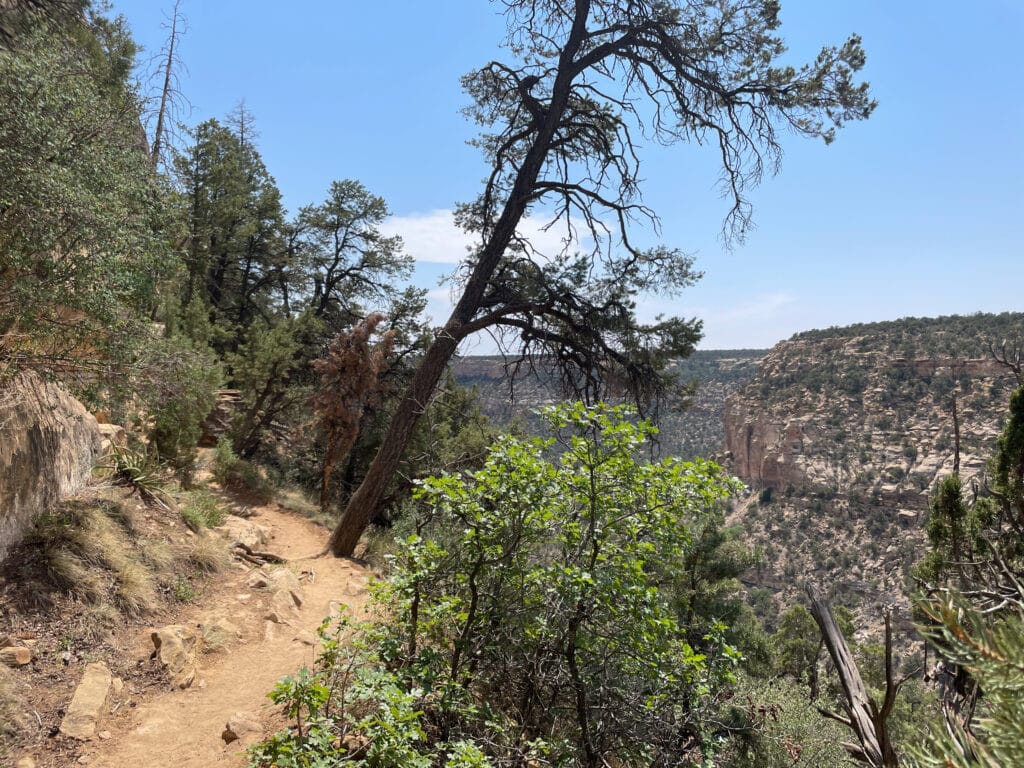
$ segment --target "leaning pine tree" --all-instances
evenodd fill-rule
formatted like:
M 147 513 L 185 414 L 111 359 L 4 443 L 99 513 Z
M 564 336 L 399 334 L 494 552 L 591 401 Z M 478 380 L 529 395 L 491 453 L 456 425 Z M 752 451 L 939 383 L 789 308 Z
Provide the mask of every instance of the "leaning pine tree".
M 866 84 L 852 80 L 865 61 L 859 38 L 854 35 L 841 46 L 824 48 L 813 63 L 797 68 L 777 63 L 786 50 L 777 34 L 779 3 L 772 0 L 505 0 L 511 63 L 493 61 L 463 79 L 473 103 L 465 112 L 486 130 L 477 143 L 492 164 L 481 196 L 458 211 L 459 224 L 479 237 L 476 250 L 466 263 L 462 295 L 420 363 L 365 479 L 350 500 L 328 544 L 335 556 L 350 555 L 369 520 L 376 514 L 411 433 L 462 339 L 481 330 L 515 341 L 524 361 L 557 365 L 563 381 L 578 392 L 597 394 L 612 381 L 626 384 L 639 403 L 659 393 L 667 382 L 662 372 L 667 359 L 689 355 L 700 336 L 700 322 L 673 317 L 644 326 L 635 319 L 635 297 L 640 292 L 676 293 L 698 278 L 687 255 L 670 248 L 639 249 L 630 237 L 630 225 L 657 220 L 641 200 L 636 136 L 663 144 L 691 141 L 712 142 L 720 149 L 723 185 L 732 202 L 725 226 L 727 236 L 741 238 L 751 219 L 745 192 L 767 170 L 776 171 L 780 157 L 779 126 L 829 142 L 844 121 L 867 118 L 874 106 Z M 588 253 L 539 253 L 516 229 L 530 211 L 544 211 L 574 235 L 566 241 L 593 243 Z

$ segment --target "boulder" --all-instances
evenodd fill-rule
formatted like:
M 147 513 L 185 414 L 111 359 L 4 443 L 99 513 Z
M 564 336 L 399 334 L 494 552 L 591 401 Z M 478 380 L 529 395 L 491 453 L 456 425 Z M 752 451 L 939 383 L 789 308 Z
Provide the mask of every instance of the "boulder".
M 88 481 L 94 464 L 100 453 L 102 438 L 96 420 L 81 403 L 55 383 L 45 381 L 34 373 L 24 371 L 0 386 L 0 562 L 20 542 L 32 519 L 39 513 L 51 509 L 61 500 L 79 491 Z
M 214 613 L 204 617 L 199 625 L 202 636 L 202 642 L 205 650 L 224 648 L 234 641 L 238 640 L 242 635 L 241 630 L 226 616 Z
M 127 434 L 124 428 L 118 425 L 107 423 L 99 423 L 98 428 L 101 438 L 101 453 L 106 455 L 112 452 L 113 448 L 127 448 L 128 440 Z
M 292 571 L 287 568 L 279 568 L 272 571 L 267 575 L 268 585 L 272 590 L 281 590 L 283 589 L 295 592 L 301 592 L 301 585 L 298 578 Z
M 299 619 L 298 607 L 290 590 L 279 590 L 272 595 L 270 606 L 264 618 L 267 620 L 277 624 L 292 624 Z
M 290 596 L 296 608 L 300 608 L 303 603 L 303 595 L 301 585 L 297 577 L 293 572 L 286 568 L 280 568 L 273 571 L 267 576 L 268 588 L 277 592 L 287 592 Z
M 112 682 L 111 672 L 103 662 L 95 662 L 87 665 L 82 679 L 77 688 L 60 726 L 60 731 L 64 736 L 84 740 L 91 739 L 95 734 L 97 722 L 102 714 Z
M 269 539 L 269 529 L 253 522 L 233 515 L 228 515 L 225 519 L 223 524 L 215 529 L 219 534 L 232 543 L 237 541 L 252 549 L 259 549 L 265 545 Z
M 307 646 L 315 646 L 317 643 L 317 638 L 313 633 L 307 630 L 301 630 L 294 636 L 293 640 Z
M 268 576 L 260 570 L 257 570 L 251 573 L 247 581 L 247 587 L 254 589 L 264 589 L 268 587 L 270 583 Z
M 181 625 L 169 625 L 151 633 L 151 638 L 155 648 L 153 655 L 167 672 L 174 687 L 184 689 L 192 685 L 196 675 L 196 657 L 201 636 L 195 629 Z
M 263 729 L 259 719 L 255 714 L 247 712 L 237 712 L 227 721 L 221 737 L 228 744 L 241 739 L 248 735 L 259 735 Z

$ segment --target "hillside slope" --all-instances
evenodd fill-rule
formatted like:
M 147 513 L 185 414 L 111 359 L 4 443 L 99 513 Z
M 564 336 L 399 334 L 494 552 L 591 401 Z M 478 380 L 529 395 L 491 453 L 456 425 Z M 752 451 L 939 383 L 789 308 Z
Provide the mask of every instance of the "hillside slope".
M 695 389 L 685 409 L 664 408 L 659 416 L 661 454 L 691 459 L 697 456 L 716 456 L 721 453 L 724 439 L 724 403 L 729 395 L 738 391 L 750 381 L 765 350 L 702 350 L 683 360 L 675 362 L 673 368 L 680 381 L 695 384 Z M 539 407 L 560 402 L 562 397 L 556 382 L 530 376 L 519 379 L 511 390 L 505 360 L 498 356 L 468 356 L 460 359 L 452 368 L 459 385 L 475 387 L 483 412 L 494 422 L 505 426 L 515 419 L 521 419 L 529 425 L 533 423 L 532 414 Z
M 748 386 L 727 399 L 724 429 L 727 466 L 751 487 L 750 497 L 731 517 L 764 552 L 764 565 L 751 576 L 751 583 L 791 593 L 805 577 L 827 585 L 848 604 L 865 607 L 879 601 L 906 602 L 905 569 L 919 558 L 924 542 L 923 525 L 935 483 L 953 470 L 959 430 L 960 471 L 966 482 L 978 482 L 999 431 L 1014 378 L 1010 370 L 993 359 L 988 346 L 1023 335 L 1024 314 L 1007 313 L 865 324 L 799 334 L 771 349 Z

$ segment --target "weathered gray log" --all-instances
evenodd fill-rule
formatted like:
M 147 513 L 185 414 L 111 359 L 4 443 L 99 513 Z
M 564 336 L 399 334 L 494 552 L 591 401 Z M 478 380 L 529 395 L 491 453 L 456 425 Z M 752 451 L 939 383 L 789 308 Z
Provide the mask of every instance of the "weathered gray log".
M 823 640 L 836 669 L 846 698 L 844 705 L 848 718 L 819 709 L 825 715 L 841 722 L 853 731 L 860 744 L 843 744 L 852 757 L 875 768 L 897 768 L 898 761 L 888 733 L 886 721 L 892 710 L 899 687 L 903 681 L 893 682 L 891 662 L 891 628 L 890 615 L 886 613 L 886 700 L 880 710 L 868 693 L 851 652 L 842 634 L 829 604 L 815 586 L 809 584 L 806 589 L 811 603 L 811 612 L 819 627 Z

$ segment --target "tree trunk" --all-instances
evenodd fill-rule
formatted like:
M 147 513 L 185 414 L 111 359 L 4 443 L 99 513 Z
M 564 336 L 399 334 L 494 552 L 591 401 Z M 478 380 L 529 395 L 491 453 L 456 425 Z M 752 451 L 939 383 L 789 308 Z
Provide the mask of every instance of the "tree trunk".
M 894 682 L 891 664 L 891 630 L 889 614 L 886 614 L 886 695 L 881 711 L 867 692 L 855 661 L 841 632 L 830 606 L 816 587 L 808 585 L 806 590 L 811 602 L 811 612 L 819 627 L 825 645 L 836 669 L 846 698 L 845 707 L 848 719 L 819 708 L 821 713 L 844 724 L 854 732 L 860 744 L 842 744 L 852 757 L 874 768 L 897 768 L 898 761 L 888 733 L 887 719 L 895 702 L 895 697 L 902 682 Z
M 562 52 L 547 114 L 516 175 L 515 181 L 502 210 L 472 272 L 461 297 L 445 326 L 436 335 L 407 389 L 365 478 L 350 499 L 327 545 L 327 551 L 338 557 L 350 557 L 369 522 L 380 514 L 387 487 L 398 467 L 403 453 L 414 430 L 459 344 L 467 334 L 467 327 L 479 310 L 488 284 L 506 250 L 534 194 L 538 177 L 558 126 L 567 108 L 573 77 L 573 60 L 585 35 L 584 25 L 590 4 L 579 0 L 572 32 Z
M 151 155 L 151 162 L 154 169 L 158 167 L 163 144 L 164 127 L 168 103 L 172 87 L 172 77 L 175 59 L 175 48 L 177 43 L 180 0 L 176 0 L 172 11 L 171 28 L 169 39 L 167 55 L 164 67 L 164 78 Z
M 335 557 L 351 556 L 363 532 L 371 520 L 379 513 L 388 484 L 397 468 L 410 437 L 457 347 L 458 340 L 443 332 L 429 348 L 390 423 L 381 445 L 363 481 L 350 499 L 343 514 L 329 540 L 327 548 Z

